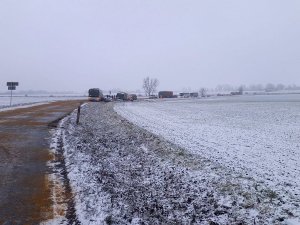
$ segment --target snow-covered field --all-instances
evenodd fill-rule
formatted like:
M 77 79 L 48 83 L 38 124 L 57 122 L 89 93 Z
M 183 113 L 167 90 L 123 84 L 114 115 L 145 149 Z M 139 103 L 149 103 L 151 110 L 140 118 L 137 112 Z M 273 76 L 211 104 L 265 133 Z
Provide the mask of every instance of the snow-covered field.
M 27 96 L 29 97 L 21 96 L 13 96 L 12 101 L 12 106 L 16 106 L 25 105 L 36 103 L 47 102 L 60 100 L 87 99 L 83 97 L 74 96 L 70 95 L 71 96 L 52 96 L 54 97 L 46 96 Z M 0 98 L 0 108 L 6 108 L 10 106 L 10 96 L 5 96 L 1 95 Z
M 299 156 L 297 141 L 299 117 L 299 96 L 268 98 L 258 97 L 241 97 L 185 100 L 187 99 L 146 101 L 126 103 L 89 103 L 82 108 L 80 124 L 76 125 L 76 112 L 64 119 L 52 138 L 59 145 L 52 147 L 60 162 L 64 157 L 63 164 L 67 175 L 62 182 L 70 185 L 65 190 L 72 189 L 74 202 L 68 202 L 66 219 L 60 218 L 61 223 L 102 224 L 137 224 L 141 225 L 168 224 L 235 225 L 241 224 L 286 225 L 298 225 L 300 216 L 298 191 L 299 179 L 297 175 Z M 114 112 L 113 107 L 121 116 Z
M 240 174 L 261 184 L 273 190 L 274 198 L 280 198 L 281 204 L 277 206 L 289 211 L 291 215 L 299 218 L 300 214 L 300 95 L 279 95 L 277 96 L 242 96 L 207 99 L 188 100 L 184 99 L 148 101 L 116 104 L 115 109 L 119 114 L 135 124 L 174 143 L 190 152 L 201 156 L 231 170 L 233 174 Z

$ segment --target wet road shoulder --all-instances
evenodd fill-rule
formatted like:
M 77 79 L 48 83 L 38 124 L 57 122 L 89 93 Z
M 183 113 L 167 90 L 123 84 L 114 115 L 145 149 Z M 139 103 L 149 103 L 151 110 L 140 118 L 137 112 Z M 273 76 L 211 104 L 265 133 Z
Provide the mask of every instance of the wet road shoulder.
M 53 204 L 51 198 L 51 183 L 48 178 L 48 174 L 52 172 L 46 164 L 53 157 L 49 150 L 49 126 L 52 127 L 62 118 L 73 111 L 81 103 L 78 101 L 61 101 L 32 107 L 0 112 L 0 224 L 36 224 L 53 218 Z

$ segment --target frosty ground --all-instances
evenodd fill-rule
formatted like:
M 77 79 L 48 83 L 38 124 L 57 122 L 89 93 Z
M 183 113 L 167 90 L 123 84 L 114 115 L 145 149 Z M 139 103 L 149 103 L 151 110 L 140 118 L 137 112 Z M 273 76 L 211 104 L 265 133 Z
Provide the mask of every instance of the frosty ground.
M 87 98 L 76 96 L 71 96 L 73 95 L 67 96 L 54 96 L 50 97 L 49 95 L 47 96 L 26 96 L 28 97 L 17 95 L 19 96 L 13 96 L 12 99 L 12 106 L 15 107 L 24 106 L 28 106 L 34 104 L 41 103 L 39 104 L 52 102 L 54 101 L 73 100 L 81 99 L 85 100 Z M 12 108 L 10 106 L 10 96 L 6 95 L 0 95 L 0 110 Z
M 263 171 L 259 166 L 256 172 L 256 166 L 261 164 L 245 167 L 259 158 L 249 158 L 243 145 L 243 132 L 238 132 L 233 129 L 224 130 L 220 122 L 233 120 L 229 113 L 225 118 L 216 117 L 213 111 L 224 112 L 223 108 L 210 108 L 210 103 L 206 102 L 201 111 L 199 102 L 179 101 L 175 102 L 159 102 L 117 103 L 114 110 L 129 120 L 124 119 L 113 110 L 113 103 L 104 104 L 90 103 L 83 107 L 80 125 L 75 125 L 75 113 L 64 120 L 54 136 L 62 138 L 65 161 L 72 190 L 74 194 L 76 221 L 83 224 L 295 224 L 299 215 L 299 200 L 296 189 L 298 180 L 296 178 L 286 186 L 276 187 L 276 180 L 271 180 L 270 170 L 266 171 L 266 175 L 257 172 Z M 233 116 L 239 119 L 236 128 L 246 126 L 238 113 Z M 193 124 L 199 124 L 200 120 L 204 128 L 195 132 Z M 209 135 L 210 131 L 218 140 L 217 144 Z M 242 163 L 236 165 L 232 161 L 243 159 Z M 273 152 L 277 152 L 276 145 L 272 146 Z M 232 140 L 233 135 L 242 135 L 236 137 Z M 293 178 L 287 176 L 285 181 Z M 190 114 L 195 109 L 197 113 Z M 228 136 L 220 138 L 221 134 Z M 269 165 L 262 161 L 262 165 Z M 240 148 L 242 153 L 236 151 Z M 253 161 L 247 162 L 248 158 Z M 294 146 L 291 140 L 290 145 Z M 251 140 L 246 142 L 251 144 Z

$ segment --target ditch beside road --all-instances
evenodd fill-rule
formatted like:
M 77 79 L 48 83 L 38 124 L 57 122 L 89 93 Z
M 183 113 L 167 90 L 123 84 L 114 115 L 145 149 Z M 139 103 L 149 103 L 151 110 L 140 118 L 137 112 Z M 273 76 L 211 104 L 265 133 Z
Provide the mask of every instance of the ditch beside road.
M 54 102 L 42 105 L 0 112 L 0 224 L 36 224 L 53 218 L 53 204 L 51 198 L 51 183 L 48 178 L 48 174 L 51 173 L 51 169 L 47 166 L 47 162 L 53 157 L 49 150 L 49 141 L 50 135 L 49 130 L 49 126 L 55 126 L 58 121 L 78 107 L 80 101 L 75 100 L 73 101 L 64 101 Z

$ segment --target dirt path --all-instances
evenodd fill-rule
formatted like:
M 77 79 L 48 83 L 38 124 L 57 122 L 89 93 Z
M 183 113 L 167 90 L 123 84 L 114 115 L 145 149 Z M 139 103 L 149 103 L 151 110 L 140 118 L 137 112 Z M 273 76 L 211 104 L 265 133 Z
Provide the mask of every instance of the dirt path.
M 49 136 L 49 126 L 55 126 L 55 122 L 72 111 L 79 105 L 79 101 L 61 101 L 32 107 L 0 112 L 0 224 L 37 224 L 42 221 L 52 219 L 53 215 L 52 203 L 50 198 L 51 190 L 51 186 L 47 174 L 51 172 L 47 165 L 47 163 L 52 157 L 49 151 L 49 145 L 48 140 Z

